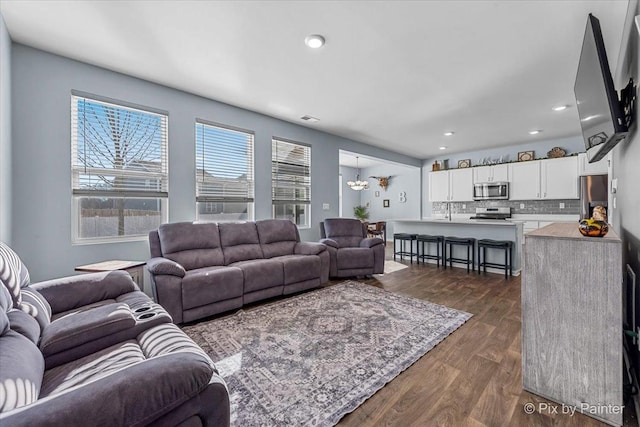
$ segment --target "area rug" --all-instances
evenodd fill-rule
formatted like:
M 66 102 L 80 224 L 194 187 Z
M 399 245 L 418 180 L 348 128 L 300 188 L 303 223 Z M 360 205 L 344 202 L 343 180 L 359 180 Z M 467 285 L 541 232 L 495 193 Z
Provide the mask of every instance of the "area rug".
M 332 426 L 462 325 L 472 315 L 451 308 L 385 291 L 375 287 L 355 282 L 345 282 L 339 284 L 206 322 L 182 328 L 210 355 L 228 386 L 231 402 L 232 426 Z
M 384 274 L 374 274 L 377 276 L 381 276 L 385 274 L 389 274 L 398 271 L 408 268 L 408 266 L 404 264 L 395 261 L 389 260 L 385 260 L 384 267 Z

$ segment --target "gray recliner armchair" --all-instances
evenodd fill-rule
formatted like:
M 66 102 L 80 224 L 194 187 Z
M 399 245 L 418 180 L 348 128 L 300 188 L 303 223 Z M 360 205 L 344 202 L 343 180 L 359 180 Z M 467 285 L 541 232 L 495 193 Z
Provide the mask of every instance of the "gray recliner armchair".
M 367 226 L 356 219 L 338 218 L 329 218 L 320 223 L 321 235 L 321 242 L 327 246 L 330 256 L 330 277 L 337 278 L 357 276 L 364 276 L 384 273 L 384 266 L 385 252 L 383 239 L 377 238 L 367 238 Z

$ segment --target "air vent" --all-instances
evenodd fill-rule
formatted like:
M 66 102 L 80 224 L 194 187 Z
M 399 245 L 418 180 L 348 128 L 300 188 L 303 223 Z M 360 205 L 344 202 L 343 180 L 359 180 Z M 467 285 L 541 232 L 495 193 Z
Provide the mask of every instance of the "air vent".
M 301 117 L 302 120 L 307 121 L 313 123 L 320 121 L 318 120 L 320 119 L 307 115 Z

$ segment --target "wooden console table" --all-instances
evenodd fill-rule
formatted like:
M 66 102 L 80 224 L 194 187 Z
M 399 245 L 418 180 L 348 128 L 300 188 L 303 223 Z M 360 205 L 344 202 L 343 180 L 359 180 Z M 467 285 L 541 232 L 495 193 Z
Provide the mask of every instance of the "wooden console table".
M 116 260 L 111 260 L 75 267 L 75 271 L 88 272 L 104 272 L 120 270 L 127 271 L 138 285 L 143 292 L 144 290 L 144 266 L 147 262 Z
M 522 340 L 523 388 L 542 397 L 573 407 L 588 415 L 615 426 L 622 426 L 623 382 L 622 274 L 622 247 L 620 238 L 611 230 L 606 237 L 584 237 L 578 231 L 577 223 L 554 223 L 525 235 L 524 254 L 524 268 L 522 278 Z

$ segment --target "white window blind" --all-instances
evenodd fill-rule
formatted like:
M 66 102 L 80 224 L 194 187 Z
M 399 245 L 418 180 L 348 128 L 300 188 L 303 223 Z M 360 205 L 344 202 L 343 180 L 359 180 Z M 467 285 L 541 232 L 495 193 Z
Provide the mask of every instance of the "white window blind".
M 168 116 L 155 113 L 72 95 L 72 159 L 73 177 L 72 182 L 73 194 L 79 196 L 136 197 L 168 197 L 167 126 Z
M 272 139 L 272 193 L 273 217 L 290 219 L 300 226 L 308 227 L 310 223 L 311 181 L 311 147 L 300 144 L 276 139 Z
M 74 229 L 72 238 L 74 242 L 125 239 L 135 236 L 139 238 L 146 236 L 148 232 L 167 220 L 168 182 L 168 118 L 167 114 L 108 101 L 89 98 L 74 92 L 71 98 L 72 157 L 71 161 Z
M 196 124 L 196 199 L 198 203 L 204 202 L 209 204 L 218 202 L 231 203 L 254 203 L 254 136 L 252 132 L 233 129 L 219 125 L 214 125 L 198 120 Z

